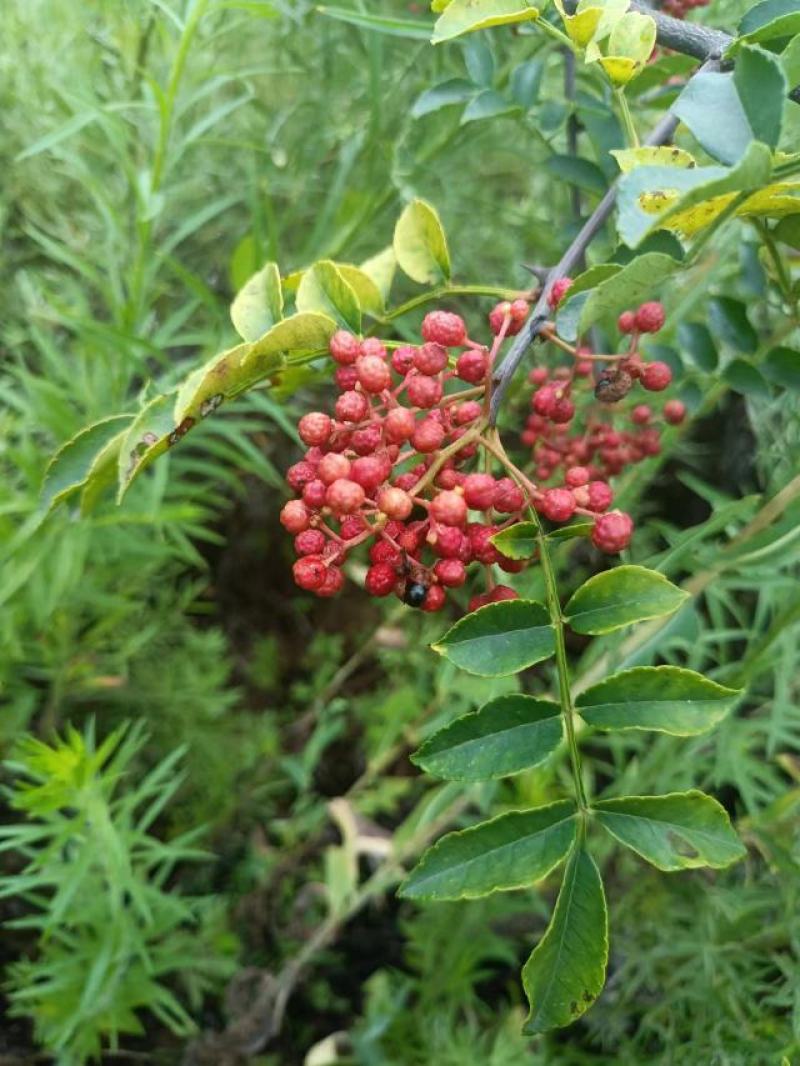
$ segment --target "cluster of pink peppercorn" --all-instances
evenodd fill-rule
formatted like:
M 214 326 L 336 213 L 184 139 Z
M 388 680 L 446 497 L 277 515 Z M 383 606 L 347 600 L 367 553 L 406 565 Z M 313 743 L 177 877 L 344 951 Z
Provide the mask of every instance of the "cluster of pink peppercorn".
M 599 550 L 616 554 L 629 544 L 634 524 L 627 514 L 610 510 L 614 496 L 606 478 L 616 467 L 608 453 L 621 444 L 590 419 L 573 441 L 556 445 L 544 424 L 568 434 L 577 421 L 570 390 L 576 376 L 591 380 L 594 357 L 579 356 L 567 373 L 535 370 L 534 418 L 542 420 L 526 428 L 526 444 L 549 440 L 551 454 L 538 456 L 532 477 L 509 462 L 487 418 L 491 370 L 503 340 L 521 329 L 529 310 L 527 299 L 500 303 L 489 314 L 492 348 L 471 339 L 461 316 L 440 310 L 424 316 L 421 345 L 400 345 L 339 330 L 329 342 L 339 394 L 332 414 L 317 411 L 302 416 L 297 429 L 308 451 L 287 472 L 287 482 L 296 495 L 281 510 L 281 523 L 293 535 L 297 559 L 292 570 L 297 585 L 320 596 L 334 596 L 343 586 L 342 564 L 362 545 L 367 548 L 366 590 L 378 598 L 394 594 L 410 605 L 437 612 L 445 603 L 447 590 L 464 586 L 469 566 L 484 567 L 486 589 L 470 598 L 469 609 L 518 595 L 512 588 L 495 580 L 496 569 L 514 574 L 528 564 L 504 556 L 492 540 L 496 533 L 523 520 L 530 507 L 552 522 L 565 523 L 576 514 L 593 519 L 591 539 Z M 642 305 L 631 334 L 644 331 L 644 319 L 657 305 Z M 562 466 L 563 486 L 540 486 Z M 603 456 L 601 468 L 590 461 L 598 447 Z M 623 360 L 628 367 L 639 358 L 633 351 Z M 556 283 L 562 297 L 569 279 Z M 648 423 L 640 412 L 635 424 Z

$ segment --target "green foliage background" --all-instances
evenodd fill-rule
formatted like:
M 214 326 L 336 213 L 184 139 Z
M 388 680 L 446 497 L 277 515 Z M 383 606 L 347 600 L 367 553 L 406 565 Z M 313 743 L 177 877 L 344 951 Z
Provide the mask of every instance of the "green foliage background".
M 442 623 L 374 605 L 352 587 L 337 607 L 321 607 L 290 591 L 290 551 L 276 521 L 284 495 L 281 471 L 297 454 L 293 420 L 315 394 L 315 385 L 289 400 L 257 390 L 208 422 L 133 487 L 121 509 L 108 502 L 83 520 L 63 508 L 42 524 L 37 494 L 49 455 L 90 420 L 130 409 L 235 340 L 227 309 L 235 291 L 266 258 L 291 271 L 325 255 L 358 261 L 387 245 L 400 206 L 413 194 L 434 202 L 448 228 L 459 277 L 523 287 L 526 263 L 553 263 L 576 229 L 571 188 L 564 180 L 563 64 L 558 51 L 509 34 L 432 50 L 425 41 L 380 35 L 323 16 L 303 0 L 212 5 L 189 34 L 193 5 L 147 0 L 55 5 L 44 0 L 7 0 L 0 58 L 2 284 L 0 288 L 0 744 L 7 759 L 8 825 L 46 827 L 26 841 L 4 833 L 2 896 L 10 1055 L 29 1062 L 35 1040 L 68 1065 L 113 1035 L 159 1062 L 178 1062 L 197 1029 L 219 1030 L 252 1007 L 233 974 L 285 971 L 321 930 L 328 934 L 291 999 L 282 1032 L 250 1055 L 253 1063 L 294 1066 L 334 1032 L 325 1061 L 380 1066 L 428 1064 L 793 1063 L 800 1055 L 797 916 L 800 779 L 797 511 L 720 566 L 719 550 L 757 511 L 756 493 L 776 493 L 799 468 L 798 393 L 717 388 L 714 407 L 661 467 L 654 463 L 625 488 L 647 522 L 634 549 L 634 562 L 658 563 L 673 581 L 703 581 L 703 593 L 647 644 L 630 652 L 605 637 L 583 656 L 585 670 L 670 660 L 747 688 L 747 696 L 712 736 L 590 739 L 595 791 L 618 794 L 706 787 L 734 813 L 750 855 L 730 871 L 664 876 L 617 852 L 605 862 L 614 944 L 606 994 L 581 1022 L 561 1036 L 524 1039 L 517 970 L 547 922 L 554 886 L 457 904 L 399 904 L 392 891 L 402 871 L 375 874 L 387 838 L 413 857 L 434 832 L 553 797 L 561 769 L 553 764 L 495 785 L 443 786 L 415 774 L 406 756 L 428 732 L 517 683 L 470 679 L 427 651 Z M 56 733 L 105 738 L 131 720 L 136 738 L 119 779 L 104 766 L 93 770 L 123 856 L 142 857 L 131 824 L 147 774 L 169 768 L 147 838 L 159 859 L 130 866 L 155 902 L 151 916 L 131 923 L 123 956 L 160 969 L 158 982 L 136 986 L 134 1025 L 122 997 L 80 1014 L 81 969 L 49 985 L 65 945 L 101 982 L 110 972 L 102 936 L 103 849 L 92 828 L 86 777 L 72 798 L 77 824 L 52 826 L 48 807 L 20 812 L 21 782 L 42 766 L 18 740 L 27 729 L 51 744 Z M 724 366 L 734 361 L 741 314 L 762 345 L 778 316 L 753 230 L 735 222 L 694 277 L 671 283 L 666 299 L 675 321 L 710 322 Z M 577 110 L 589 133 L 578 189 L 591 207 L 604 187 L 602 144 L 623 142 L 615 118 L 587 93 Z M 455 77 L 525 105 L 466 123 L 461 106 L 423 114 L 422 93 Z M 64 847 L 83 891 L 57 907 L 40 881 L 49 839 Z M 590 564 L 563 554 L 565 588 L 577 587 Z M 714 3 L 708 20 L 729 26 L 748 4 Z M 681 330 L 666 339 L 691 371 L 699 360 Z M 77 1003 L 69 1027 L 55 1032 L 52 1003 Z M 52 781 L 64 773 L 66 740 L 43 769 Z M 182 856 L 183 835 L 197 833 L 204 855 Z M 197 974 L 197 935 L 210 966 Z M 642 102 L 644 123 L 662 104 Z

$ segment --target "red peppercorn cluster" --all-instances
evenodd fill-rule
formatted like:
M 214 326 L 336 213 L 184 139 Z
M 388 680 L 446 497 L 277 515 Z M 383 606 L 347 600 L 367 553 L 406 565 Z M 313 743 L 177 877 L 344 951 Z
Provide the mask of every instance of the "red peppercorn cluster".
M 531 506 L 551 522 L 566 522 L 577 514 L 593 518 L 592 542 L 603 551 L 618 552 L 628 545 L 634 526 L 629 516 L 609 509 L 614 496 L 602 473 L 588 464 L 593 454 L 591 445 L 572 443 L 550 449 L 560 464 L 569 455 L 563 487 L 541 488 L 507 459 L 487 431 L 488 383 L 495 358 L 505 338 L 519 331 L 529 311 L 527 299 L 500 302 L 488 316 L 494 339 L 491 349 L 469 337 L 462 317 L 440 309 L 427 314 L 421 326 L 422 344 L 396 346 L 371 337 L 363 339 L 339 330 L 329 342 L 338 394 L 332 415 L 317 410 L 301 417 L 297 430 L 308 451 L 287 473 L 287 482 L 296 495 L 282 509 L 281 522 L 293 536 L 297 559 L 292 570 L 297 585 L 322 597 L 335 595 L 343 585 L 342 564 L 362 545 L 367 551 L 366 590 L 377 598 L 393 594 L 410 605 L 437 612 L 445 603 L 447 590 L 463 587 L 470 566 L 485 567 L 487 590 L 470 598 L 469 609 L 518 595 L 511 587 L 495 583 L 494 568 L 514 574 L 527 564 L 504 556 L 491 540 L 496 533 L 520 521 Z M 557 370 L 552 379 L 538 371 L 537 434 L 547 425 L 567 438 L 575 409 L 569 393 L 573 378 Z M 589 380 L 594 363 L 577 359 L 574 372 Z M 540 459 L 535 477 L 552 474 L 557 463 Z M 552 399 L 540 412 L 542 390 Z M 606 452 L 620 444 L 604 441 Z M 604 469 L 614 465 L 606 457 Z
M 658 332 L 666 321 L 662 304 L 651 301 L 619 315 L 618 326 L 620 333 L 630 338 L 629 351 L 615 356 L 596 356 L 587 348 L 573 348 L 558 339 L 550 326 L 542 334 L 572 355 L 572 364 L 551 369 L 540 365 L 529 373 L 529 383 L 536 385 L 521 442 L 531 448 L 535 479 L 541 483 L 558 477 L 564 480 L 564 487 L 546 491 L 559 494 L 552 508 L 561 515 L 568 507 L 563 491 L 570 490 L 578 505 L 594 510 L 606 510 L 612 499 L 607 479 L 622 472 L 629 465 L 660 453 L 660 431 L 653 411 L 647 404 L 637 404 L 628 413 L 632 426 L 616 427 L 609 414 L 609 408 L 627 397 L 637 381 L 646 391 L 660 392 L 670 384 L 673 375 L 668 365 L 658 361 L 645 362 L 637 349 L 640 334 Z M 678 424 L 685 418 L 685 406 L 677 399 L 666 402 L 661 415 L 667 423 Z M 550 297 L 561 299 L 571 283 L 567 278 L 556 281 Z M 605 368 L 595 374 L 595 367 Z
M 709 5 L 710 0 L 663 0 L 661 6 L 661 10 L 666 14 L 679 19 L 683 19 L 691 10 Z

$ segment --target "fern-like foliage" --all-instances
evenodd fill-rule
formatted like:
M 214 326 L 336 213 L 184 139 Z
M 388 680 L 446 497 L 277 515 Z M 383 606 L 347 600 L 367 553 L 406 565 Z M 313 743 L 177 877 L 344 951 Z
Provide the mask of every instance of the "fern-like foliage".
M 115 1047 L 119 1035 L 143 1032 L 141 1010 L 145 1007 L 173 1032 L 186 1035 L 195 1027 L 185 1004 L 197 1007 L 203 995 L 230 971 L 215 900 L 183 897 L 169 887 L 178 864 L 202 860 L 206 856 L 197 846 L 198 829 L 165 843 L 153 835 L 153 825 L 179 788 L 182 748 L 171 753 L 140 780 L 131 781 L 132 764 L 146 739 L 141 727 L 120 728 L 98 744 L 91 725 L 82 734 L 71 728 L 51 745 L 29 736 L 20 741 L 7 767 L 14 776 L 7 800 L 25 819 L 0 828 L 0 848 L 23 857 L 22 869 L 0 879 L 0 896 L 25 900 L 30 913 L 7 924 L 33 931 L 38 939 L 34 955 L 11 966 L 8 985 L 13 1014 L 32 1017 L 39 1042 L 64 1066 L 78 1066 L 99 1056 L 105 1042 Z M 170 984 L 177 975 L 183 988 L 179 996 Z

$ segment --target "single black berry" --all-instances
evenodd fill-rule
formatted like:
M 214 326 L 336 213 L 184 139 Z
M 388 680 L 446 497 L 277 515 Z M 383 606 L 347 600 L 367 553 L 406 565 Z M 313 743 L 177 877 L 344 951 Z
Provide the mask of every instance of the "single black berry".
M 403 598 L 404 602 L 411 607 L 420 607 L 425 600 L 428 590 L 426 586 L 417 582 L 407 585 Z

